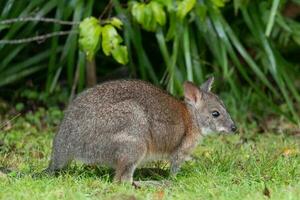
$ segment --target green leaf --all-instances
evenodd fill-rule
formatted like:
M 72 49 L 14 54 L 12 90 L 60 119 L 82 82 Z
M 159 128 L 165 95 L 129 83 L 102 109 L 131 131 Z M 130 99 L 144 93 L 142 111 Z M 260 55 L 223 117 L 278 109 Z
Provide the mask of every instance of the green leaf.
M 193 8 L 195 6 L 196 0 L 182 0 L 184 1 L 180 1 L 178 4 L 177 16 L 181 19 L 183 19 Z
M 295 42 L 300 46 L 300 35 L 293 35 L 292 37 Z
M 196 9 L 196 13 L 197 13 L 199 17 L 202 22 L 206 19 L 207 13 L 207 7 L 203 4 L 197 4 Z
M 92 60 L 94 58 L 95 54 L 98 50 L 100 46 L 100 41 L 101 27 L 99 23 L 99 20 L 93 17 L 90 17 L 85 19 L 80 23 L 79 28 L 79 41 L 80 49 L 86 53 L 87 57 L 88 60 Z
M 155 14 L 153 12 L 150 4 L 149 4 L 144 7 L 143 20 L 141 24 L 145 30 L 146 29 L 148 31 L 155 31 L 157 27 L 157 24 L 155 19 L 153 15 Z
M 166 21 L 166 15 L 162 5 L 154 1 L 152 1 L 149 3 L 149 7 L 150 5 L 155 19 L 158 24 L 162 26 L 165 25 Z
M 213 4 L 217 7 L 224 7 L 225 5 L 225 4 L 224 0 L 211 0 Z
M 138 23 L 142 24 L 143 23 L 144 13 L 145 4 L 140 3 L 136 2 L 133 2 L 132 4 L 131 13 L 132 15 Z
M 8 25 L 0 25 L 0 32 L 5 29 L 7 29 L 11 27 Z
M 272 29 L 273 25 L 274 27 L 275 18 L 276 14 L 278 11 L 280 0 L 274 0 L 272 4 L 272 6 L 269 19 L 266 30 L 265 29 L 265 34 L 268 38 L 270 36 Z
M 159 4 L 164 6 L 167 7 L 167 11 L 168 10 L 172 9 L 173 5 L 173 0 L 153 0 L 150 2 L 155 2 L 159 3 Z
M 148 31 L 155 31 L 157 27 L 157 17 L 160 18 L 158 19 L 161 23 L 165 22 L 161 13 L 161 11 L 158 12 L 160 13 L 155 13 L 158 15 L 157 16 L 156 18 L 152 7 L 152 4 L 158 4 L 159 5 L 154 5 L 154 6 L 157 12 L 157 7 L 160 6 L 158 3 L 154 2 L 150 2 L 149 4 L 140 3 L 136 2 L 132 2 L 131 5 L 132 5 L 131 9 L 131 13 L 134 19 L 140 24 L 141 24 L 144 29 Z M 164 13 L 163 8 L 161 8 L 161 9 Z
M 110 24 L 119 29 L 122 29 L 123 24 L 121 20 L 119 18 L 113 17 L 112 19 L 111 17 Z
M 122 64 L 124 64 L 128 63 L 128 54 L 127 47 L 122 45 L 120 46 L 119 46 L 112 51 L 112 55 L 114 59 L 118 62 Z
M 102 48 L 105 55 L 109 56 L 114 49 L 117 48 L 122 41 L 122 39 L 117 32 L 114 26 L 113 26 L 109 24 L 107 25 L 105 25 L 102 29 Z
M 41 70 L 47 67 L 46 65 L 39 65 L 35 66 L 31 66 L 30 68 L 23 69 L 25 70 L 20 71 L 17 73 L 7 75 L 4 77 L 5 76 L 1 76 L 0 81 L 0 87 L 5 85 L 8 84 L 12 83 L 25 77 L 31 75 L 36 72 Z
M 118 62 L 122 64 L 126 64 L 128 61 L 128 54 L 127 47 L 119 44 L 122 42 L 122 38 L 120 36 L 117 32 L 115 28 L 115 27 L 110 24 L 106 25 L 102 28 L 102 47 L 103 51 L 107 56 L 112 54 L 113 58 Z

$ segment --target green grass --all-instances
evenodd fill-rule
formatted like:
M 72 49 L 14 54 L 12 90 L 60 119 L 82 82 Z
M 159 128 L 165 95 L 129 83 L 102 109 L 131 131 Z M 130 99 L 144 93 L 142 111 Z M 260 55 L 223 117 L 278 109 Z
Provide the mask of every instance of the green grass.
M 300 199 L 300 159 L 299 138 L 282 134 L 255 134 L 250 131 L 247 135 L 213 136 L 205 138 L 195 151 L 193 155 L 194 159 L 185 163 L 176 178 L 168 177 L 168 166 L 160 164 L 163 173 L 159 173 L 152 170 L 138 170 L 135 176 L 135 180 L 168 180 L 171 184 L 167 186 L 145 186 L 140 189 L 135 189 L 130 185 L 125 185 L 116 184 L 111 181 L 113 175 L 111 170 L 104 168 L 88 167 L 75 162 L 63 173 L 57 176 L 45 176 L 34 178 L 30 175 L 43 170 L 47 166 L 51 150 L 51 142 L 54 132 L 53 125 L 45 124 L 37 125 L 38 121 L 32 120 L 32 116 L 25 116 L 26 120 L 22 117 L 7 131 L 0 131 L 0 140 L 5 143 L 0 146 L 0 168 L 5 169 L 12 169 L 10 173 L 0 175 L 0 199 L 132 199 L 252 199 L 269 199 L 265 194 L 269 192 L 270 199 Z

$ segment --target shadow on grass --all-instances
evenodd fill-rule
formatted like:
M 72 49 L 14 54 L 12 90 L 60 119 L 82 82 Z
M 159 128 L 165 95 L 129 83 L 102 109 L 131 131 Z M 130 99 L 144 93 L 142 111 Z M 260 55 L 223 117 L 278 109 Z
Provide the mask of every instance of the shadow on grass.
M 12 172 L 12 170 L 4 167 L 0 167 L 0 172 L 4 174 L 7 174 Z
M 85 178 L 99 178 L 104 179 L 111 182 L 113 181 L 115 170 L 111 168 L 107 167 L 91 166 L 71 166 L 66 169 L 59 171 L 58 171 L 53 174 L 48 174 L 44 172 L 43 172 L 32 174 L 32 177 L 36 179 L 47 177 L 51 177 L 66 176 L 71 176 Z M 147 167 L 145 168 L 139 168 L 135 170 L 134 176 L 134 180 L 160 180 L 165 179 L 169 177 L 169 170 L 158 168 L 151 167 Z

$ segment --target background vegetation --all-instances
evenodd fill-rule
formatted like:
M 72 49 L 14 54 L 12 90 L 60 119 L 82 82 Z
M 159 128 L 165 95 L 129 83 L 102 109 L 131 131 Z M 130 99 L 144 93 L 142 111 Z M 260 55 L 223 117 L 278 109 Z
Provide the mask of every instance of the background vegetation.
M 224 98 L 234 115 L 241 113 L 238 117 L 241 121 L 258 121 L 272 114 L 280 118 L 284 117 L 290 121 L 299 123 L 300 87 L 299 77 L 300 73 L 299 62 L 300 45 L 299 0 L 251 0 L 202 0 L 164 1 L 160 0 L 144 1 L 118 1 L 70 0 L 66 1 L 50 0 L 19 1 L 15 0 L 1 0 L 0 7 L 0 76 L 0 91 L 3 98 L 11 100 L 30 99 L 48 104 L 53 94 L 59 94 L 58 102 L 66 102 L 67 98 L 89 86 L 107 79 L 131 77 L 144 79 L 167 88 L 172 94 L 179 95 L 183 92 L 181 84 L 184 80 L 191 80 L 199 84 L 213 74 L 216 78 L 216 91 L 221 94 L 226 91 Z M 104 31 L 92 34 L 90 29 L 82 31 L 98 45 L 87 47 L 96 54 L 86 61 L 86 54 L 78 49 L 79 22 L 90 16 L 95 16 L 101 26 L 109 24 L 111 19 L 120 19 L 123 26 L 119 24 L 115 34 L 105 37 L 118 44 L 126 45 L 129 63 L 122 65 L 109 56 L 113 47 L 99 45 L 105 39 Z M 28 43 L 10 44 L 8 40 L 32 37 L 56 32 L 59 36 Z M 53 23 L 34 20 L 30 21 L 22 20 L 12 23 L 4 20 L 24 17 L 40 18 L 45 17 L 68 21 L 69 23 Z

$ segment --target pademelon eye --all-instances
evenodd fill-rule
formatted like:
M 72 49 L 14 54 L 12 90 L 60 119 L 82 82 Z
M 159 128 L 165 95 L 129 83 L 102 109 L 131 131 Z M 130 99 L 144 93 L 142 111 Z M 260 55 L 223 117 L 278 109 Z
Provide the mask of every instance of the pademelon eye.
M 213 117 L 215 118 L 219 116 L 221 114 L 217 111 L 213 111 L 212 114 Z

